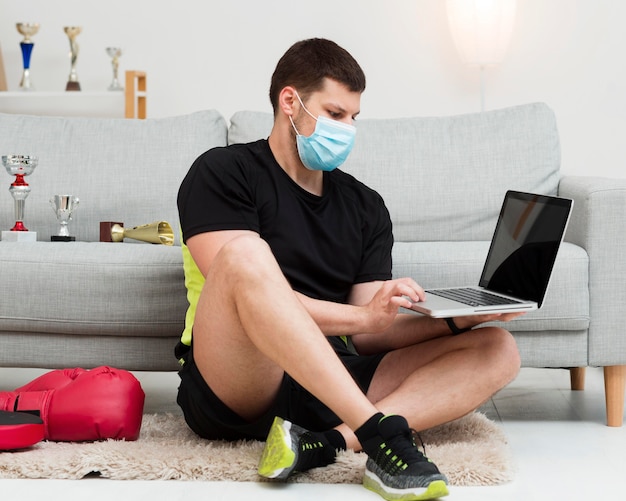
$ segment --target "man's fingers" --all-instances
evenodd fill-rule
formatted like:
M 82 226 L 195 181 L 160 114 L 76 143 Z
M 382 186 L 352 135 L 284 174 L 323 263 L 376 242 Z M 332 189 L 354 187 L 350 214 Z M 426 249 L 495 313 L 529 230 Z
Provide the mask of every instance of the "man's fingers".
M 422 301 L 424 300 L 424 291 L 416 282 L 411 279 L 397 279 L 387 283 L 389 288 L 388 290 L 388 294 L 390 298 L 394 296 L 404 296 L 409 298 L 408 303 Z M 407 300 L 404 300 L 402 306 L 406 306 Z

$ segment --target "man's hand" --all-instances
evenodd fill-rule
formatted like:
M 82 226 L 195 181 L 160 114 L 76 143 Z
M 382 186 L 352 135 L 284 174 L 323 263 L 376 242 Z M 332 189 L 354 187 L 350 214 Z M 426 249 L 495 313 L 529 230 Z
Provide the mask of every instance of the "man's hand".
M 413 280 L 409 278 L 402 278 L 383 282 L 370 301 L 363 306 L 367 309 L 368 318 L 369 332 L 374 333 L 383 331 L 391 325 L 398 313 L 399 307 L 410 308 L 414 302 L 423 301 L 425 297 L 424 290 Z

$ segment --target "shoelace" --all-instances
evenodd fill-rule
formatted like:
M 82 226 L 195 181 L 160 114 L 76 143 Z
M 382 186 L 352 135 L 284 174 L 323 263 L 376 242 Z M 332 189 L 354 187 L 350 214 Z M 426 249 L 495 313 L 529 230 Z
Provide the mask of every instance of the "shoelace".
M 415 429 L 411 428 L 410 429 L 410 430 L 413 442 L 416 448 L 417 448 L 416 439 L 419 440 L 424 457 L 426 457 L 426 447 L 424 442 L 419 433 Z M 418 450 L 419 452 L 419 447 Z
M 394 471 L 402 471 L 412 464 L 428 461 L 426 457 L 418 448 L 414 440 L 416 436 L 424 450 L 424 444 L 419 433 L 411 429 L 397 435 L 386 443 L 379 452 L 377 461 L 389 474 L 394 474 Z

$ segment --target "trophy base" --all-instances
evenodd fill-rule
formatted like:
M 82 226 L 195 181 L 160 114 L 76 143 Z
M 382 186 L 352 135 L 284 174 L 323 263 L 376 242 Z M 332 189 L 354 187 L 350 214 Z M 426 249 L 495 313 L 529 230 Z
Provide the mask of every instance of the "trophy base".
M 5 231 L 7 230 L 1 232 L 1 240 L 7 242 L 37 242 L 37 233 L 32 231 Z
M 79 91 L 81 90 L 79 82 L 69 81 L 68 81 L 66 85 L 66 91 Z
M 123 222 L 112 222 L 108 221 L 106 222 L 100 222 L 100 242 L 113 242 L 113 226 L 117 225 L 118 226 L 123 228 Z
M 77 239 L 73 236 L 64 236 L 55 235 L 51 236 L 51 241 L 54 242 L 72 242 L 76 240 Z

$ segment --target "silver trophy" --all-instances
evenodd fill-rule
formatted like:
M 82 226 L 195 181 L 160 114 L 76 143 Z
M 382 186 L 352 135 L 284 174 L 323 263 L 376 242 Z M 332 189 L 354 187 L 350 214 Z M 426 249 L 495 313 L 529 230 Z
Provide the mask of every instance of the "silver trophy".
M 79 91 L 81 90 L 76 70 L 76 63 L 79 51 L 79 46 L 75 38 L 81 33 L 82 27 L 71 26 L 63 28 L 69 39 L 70 47 L 71 69 L 68 81 L 66 87 L 66 91 Z
M 112 59 L 113 79 L 111 83 L 108 88 L 108 90 L 113 91 L 120 91 L 124 89 L 120 83 L 118 79 L 119 58 L 122 54 L 121 48 L 115 47 L 107 47 L 106 52 Z
M 26 90 L 24 91 L 32 90 L 32 84 L 30 78 L 30 62 L 32 51 L 34 47 L 34 43 L 31 41 L 30 37 L 35 35 L 39 29 L 39 23 L 16 23 L 16 27 L 19 33 L 23 35 L 24 39 L 20 43 L 21 53 L 22 51 L 23 68 L 22 77 L 19 86 L 20 90 Z
M 80 203 L 78 198 L 70 195 L 54 195 L 49 201 L 60 225 L 57 235 L 51 235 L 51 241 L 64 242 L 75 241 L 75 237 L 69 235 L 68 224 L 72 219 L 72 215 Z
M 28 196 L 31 190 L 30 186 L 25 182 L 24 177 L 30 175 L 38 164 L 38 157 L 26 155 L 6 155 L 2 157 L 2 162 L 9 174 L 15 176 L 15 180 L 10 186 L 9 190 L 14 200 L 15 214 L 16 221 L 14 227 L 9 231 L 2 231 L 2 240 L 11 241 L 36 241 L 37 237 L 36 232 L 29 231 L 24 225 L 24 216 L 25 200 Z

